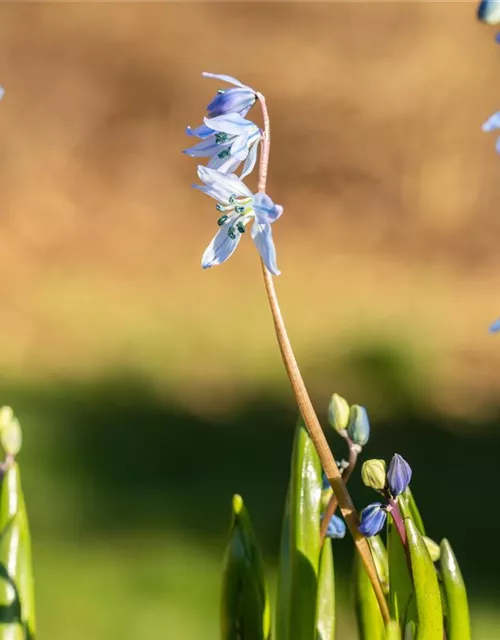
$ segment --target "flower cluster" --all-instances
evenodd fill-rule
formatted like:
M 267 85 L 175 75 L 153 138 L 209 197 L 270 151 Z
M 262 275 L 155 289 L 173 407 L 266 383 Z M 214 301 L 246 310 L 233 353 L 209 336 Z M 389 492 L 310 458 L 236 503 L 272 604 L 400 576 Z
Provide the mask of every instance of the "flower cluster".
M 235 251 L 247 225 L 251 223 L 251 236 L 267 269 L 274 275 L 279 275 L 271 226 L 282 214 L 284 208 L 275 204 L 267 194 L 260 192 L 253 194 L 242 181 L 255 168 L 259 146 L 263 139 L 263 133 L 257 125 L 245 117 L 260 96 L 251 88 L 229 76 L 209 73 L 202 73 L 205 77 L 217 79 L 233 85 L 230 89 L 219 90 L 207 107 L 207 116 L 197 128 L 187 127 L 186 133 L 200 141 L 184 151 L 189 157 L 208 158 L 207 166 L 198 166 L 197 174 L 203 185 L 192 185 L 216 200 L 216 209 L 220 213 L 217 223 L 220 228 L 203 254 L 202 267 L 207 268 L 224 263 Z M 243 165 L 239 176 L 234 173 Z
M 385 461 L 376 459 L 366 461 L 362 468 L 362 477 L 364 484 L 380 492 L 386 499 L 386 503 L 376 502 L 369 505 L 361 512 L 361 521 L 359 529 L 365 536 L 370 537 L 375 535 L 381 531 L 387 519 L 387 513 L 394 509 L 398 498 L 407 488 L 411 480 L 412 472 L 411 467 L 399 454 L 395 454 L 392 459 L 387 472 Z

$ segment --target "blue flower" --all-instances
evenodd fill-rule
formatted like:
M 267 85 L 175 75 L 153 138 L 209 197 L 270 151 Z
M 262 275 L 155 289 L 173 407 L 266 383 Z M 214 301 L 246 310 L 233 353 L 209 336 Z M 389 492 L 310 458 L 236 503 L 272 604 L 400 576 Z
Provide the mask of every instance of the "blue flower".
M 386 522 L 387 514 L 385 509 L 381 503 L 372 503 L 362 510 L 361 515 L 361 520 L 359 528 L 360 532 L 367 537 L 371 537 L 380 532 Z
M 493 25 L 500 23 L 500 0 L 482 0 L 479 5 L 477 12 L 478 19 L 488 24 Z
M 330 520 L 327 527 L 326 536 L 332 538 L 336 539 L 340 539 L 345 537 L 346 530 L 346 526 L 343 520 L 339 517 L 334 515 Z
M 248 175 L 253 169 L 256 162 L 258 145 L 262 137 L 260 129 L 252 122 L 235 113 L 210 118 L 204 118 L 204 124 L 194 129 L 188 127 L 186 131 L 189 135 L 199 137 L 202 141 L 183 152 L 192 157 L 210 157 L 207 167 L 226 173 L 233 173 L 244 160 L 245 162 L 241 175 L 241 179 Z
M 495 130 L 500 129 L 500 111 L 492 115 L 482 126 L 483 131 L 490 132 Z M 496 149 L 500 154 L 500 138 L 497 138 Z
M 202 258 L 202 267 L 207 268 L 221 264 L 227 260 L 234 252 L 248 223 L 252 221 L 251 236 L 268 270 L 275 275 L 280 275 L 276 261 L 276 253 L 272 236 L 271 225 L 283 214 L 283 207 L 275 204 L 267 194 L 261 193 L 253 194 L 235 174 L 227 174 L 202 166 L 198 166 L 198 175 L 205 186 L 192 185 L 217 200 L 216 208 L 221 214 L 218 220 L 219 230 L 205 251 Z
M 208 117 L 213 118 L 224 114 L 237 113 L 244 117 L 255 103 L 257 98 L 256 92 L 251 88 L 243 84 L 238 80 L 228 75 L 203 72 L 203 77 L 218 79 L 236 86 L 235 87 L 223 90 L 219 90 L 214 98 L 207 107 Z
M 394 454 L 387 473 L 387 480 L 389 489 L 393 497 L 395 497 L 403 493 L 409 484 L 412 476 L 412 470 L 409 464 L 398 454 Z
M 500 331 L 500 318 L 496 320 L 490 325 L 489 330 L 490 333 L 495 333 Z

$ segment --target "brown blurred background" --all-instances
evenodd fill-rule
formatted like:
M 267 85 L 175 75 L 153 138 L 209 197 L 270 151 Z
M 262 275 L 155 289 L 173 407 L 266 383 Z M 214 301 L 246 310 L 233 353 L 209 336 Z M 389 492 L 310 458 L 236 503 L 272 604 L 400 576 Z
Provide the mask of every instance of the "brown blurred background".
M 500 106 L 500 51 L 494 44 L 494 32 L 475 21 L 475 2 L 221 3 L 1 3 L 0 7 L 0 81 L 7 91 L 0 107 L 0 326 L 1 400 L 17 409 L 25 429 L 24 476 L 34 530 L 41 639 L 217 638 L 217 588 L 231 493 L 243 492 L 262 540 L 272 582 L 295 411 L 277 349 L 253 245 L 246 237 L 229 263 L 203 273 L 200 256 L 217 228 L 213 202 L 191 188 L 197 163 L 180 153 L 190 143 L 183 128 L 198 125 L 219 83 L 201 78 L 201 71 L 232 74 L 268 96 L 273 136 L 268 192 L 286 211 L 273 229 L 281 272 L 277 286 L 288 328 L 316 404 L 323 415 L 332 390 L 368 407 L 375 424 L 367 455 L 377 457 L 398 450 L 414 464 L 416 487 L 433 536 L 454 540 L 470 586 L 476 639 L 495 638 L 500 620 L 492 605 L 498 594 L 499 552 L 483 543 L 500 518 L 488 515 L 497 502 L 499 339 L 486 330 L 500 312 L 500 158 L 494 153 L 495 136 L 481 133 L 481 123 Z M 348 615 L 340 621 L 343 637 L 354 637 Z M 355 484 L 360 506 L 372 497 Z

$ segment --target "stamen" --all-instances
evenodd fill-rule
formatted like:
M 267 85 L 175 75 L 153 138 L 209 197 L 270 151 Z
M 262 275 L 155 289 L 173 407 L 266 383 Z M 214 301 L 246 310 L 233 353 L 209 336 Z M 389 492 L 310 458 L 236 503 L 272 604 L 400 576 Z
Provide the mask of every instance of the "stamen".
M 220 217 L 217 222 L 218 225 L 221 226 L 228 220 L 229 216 L 225 215 L 224 215 Z
M 216 206 L 216 210 L 222 213 L 224 213 L 226 209 L 219 203 L 217 203 Z
M 229 156 L 230 154 L 230 149 L 225 149 L 218 153 L 217 156 L 219 159 L 223 159 Z
M 221 95 L 225 93 L 225 90 L 222 89 L 218 89 L 217 92 L 220 96 Z
M 230 226 L 228 230 L 228 236 L 232 239 L 234 240 L 236 237 L 235 230 L 233 226 Z
M 236 206 L 235 207 L 235 212 L 238 214 L 243 214 L 245 211 L 245 207 L 243 206 L 238 205 Z
M 237 229 L 241 234 L 245 232 L 245 227 L 242 222 L 238 222 L 236 226 Z
M 234 205 L 236 201 L 237 197 L 236 194 L 231 194 L 228 200 L 229 204 L 230 204 Z
M 221 144 L 227 142 L 229 139 L 229 134 L 223 132 L 219 132 L 215 134 L 215 140 L 216 144 Z

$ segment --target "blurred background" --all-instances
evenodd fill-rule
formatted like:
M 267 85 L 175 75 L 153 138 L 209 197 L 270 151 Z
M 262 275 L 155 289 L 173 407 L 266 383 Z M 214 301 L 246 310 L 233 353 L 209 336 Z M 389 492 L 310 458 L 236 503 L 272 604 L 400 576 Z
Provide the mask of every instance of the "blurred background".
M 414 488 L 432 538 L 450 537 L 468 583 L 476 640 L 499 638 L 500 556 L 494 543 L 499 529 L 498 494 L 500 341 L 486 331 L 500 311 L 500 158 L 494 153 L 495 136 L 481 133 L 481 123 L 500 106 L 500 55 L 492 30 L 475 22 L 475 3 L 1 3 L 0 8 L 0 80 L 7 90 L 0 109 L 0 403 L 13 405 L 23 425 L 25 441 L 21 459 L 34 539 L 40 639 L 217 639 L 220 570 L 233 492 L 244 495 L 264 551 L 270 581 L 273 585 L 296 409 L 279 357 L 254 247 L 245 239 L 229 263 L 203 273 L 200 256 L 216 230 L 213 202 L 194 189 L 196 162 L 180 154 L 189 143 L 183 127 L 198 125 L 219 83 L 201 78 L 201 70 L 232 74 L 267 95 L 274 134 L 268 192 L 286 211 L 273 230 L 282 274 L 276 281 L 285 319 L 315 405 L 323 419 L 333 390 L 368 408 L 374 433 L 364 455 L 389 458 L 396 450 L 414 466 Z M 339 623 L 340 638 L 355 638 L 349 601 L 350 542 L 336 543 L 341 594 L 346 604 Z M 355 480 L 352 487 L 359 508 L 374 497 Z M 335 455 L 343 456 L 342 444 L 332 436 Z

